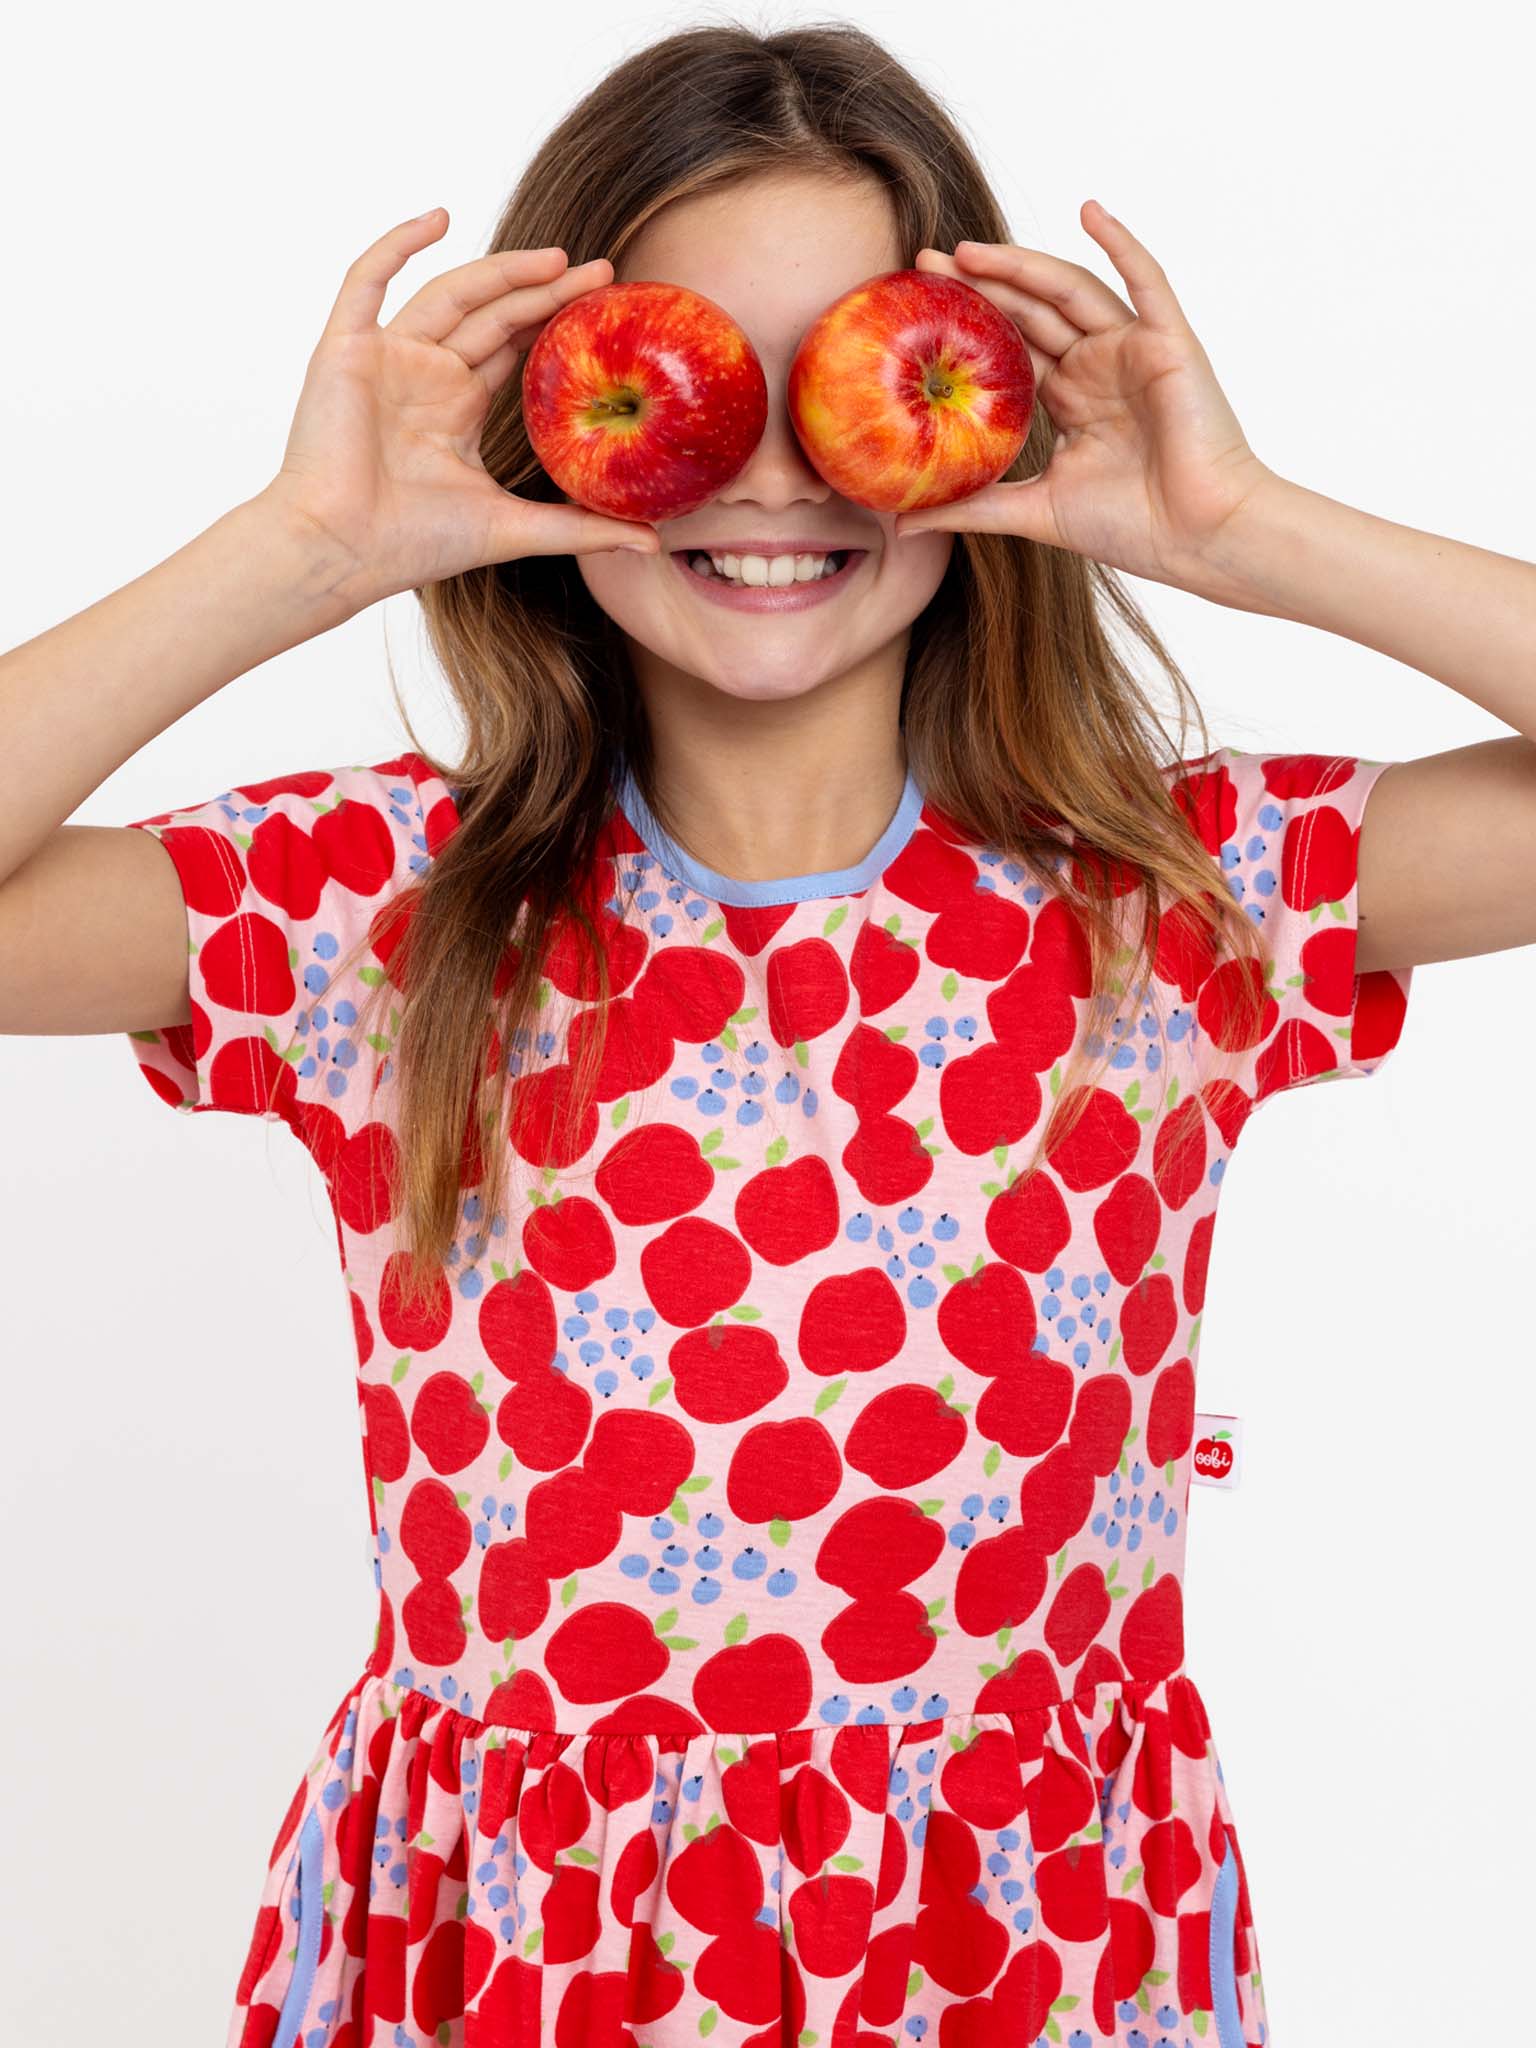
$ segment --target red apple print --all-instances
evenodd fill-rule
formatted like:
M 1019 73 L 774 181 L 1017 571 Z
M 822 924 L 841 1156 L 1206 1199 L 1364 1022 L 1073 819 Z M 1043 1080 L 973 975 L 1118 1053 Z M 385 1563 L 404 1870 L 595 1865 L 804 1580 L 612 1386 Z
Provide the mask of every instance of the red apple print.
M 867 1372 L 884 1365 L 900 1351 L 906 1335 L 905 1311 L 894 1284 L 881 1269 L 871 1266 L 825 1277 L 808 1291 L 799 1321 L 798 1343 L 801 1360 L 810 1372 L 827 1377 L 849 1372 Z
M 598 1869 L 567 1861 L 558 1864 L 544 1895 L 542 1909 L 543 1940 L 540 1947 L 546 1966 L 577 1962 L 591 1954 L 601 1930 Z
M 727 1817 L 735 1828 L 757 1842 L 776 1847 L 780 1838 L 780 1753 L 776 1739 L 748 1744 L 744 1757 L 726 1767 L 721 1776 L 721 1791 Z
M 1195 1009 L 1198 1026 L 1215 1047 L 1224 1052 L 1245 1050 L 1263 1042 L 1274 1030 L 1280 1012 L 1272 994 L 1268 994 L 1261 967 L 1250 959 L 1223 961 L 1201 986 Z M 1250 1007 L 1256 996 L 1260 999 L 1253 1024 L 1249 1022 Z
M 909 1591 L 888 1591 L 860 1597 L 838 1614 L 822 1632 L 821 1647 L 841 1677 L 850 1684 L 883 1684 L 912 1674 L 931 1658 L 938 1645 L 924 1601 Z
M 975 887 L 944 908 L 929 927 L 925 948 L 932 964 L 981 980 L 996 981 L 1017 967 L 1029 937 L 1029 915 L 1022 905 L 992 889 Z
M 854 1802 L 873 1814 L 885 1814 L 889 1787 L 889 1759 L 888 1736 L 877 1723 L 843 1725 L 834 1736 L 829 1759 L 834 1778 Z
M 1059 1586 L 1046 1617 L 1043 1632 L 1052 1654 L 1064 1668 L 1075 1664 L 1101 1630 L 1113 1606 L 1100 1565 L 1086 1561 L 1069 1573 Z
M 370 1122 L 346 1143 L 336 1160 L 331 1185 L 332 1196 L 342 1225 L 361 1235 L 370 1235 L 393 1219 L 394 1211 L 390 1187 L 398 1163 L 398 1143 L 392 1129 L 380 1122 Z
M 1171 1276 L 1164 1271 L 1148 1273 L 1127 1292 L 1121 1314 L 1124 1364 L 1131 1373 L 1141 1375 L 1151 1371 L 1161 1362 L 1176 1335 L 1178 1312 Z
M 701 1950 L 693 1974 L 697 1996 L 712 2001 L 730 2020 L 761 2025 L 779 2020 L 784 1983 L 792 1964 L 776 1930 L 757 1920 L 738 1920 Z M 775 2043 L 787 2037 L 775 2024 L 770 2040 Z
M 1231 1151 L 1254 1106 L 1253 1100 L 1236 1081 L 1219 1080 L 1206 1084 L 1200 1091 L 1202 1105 L 1210 1115 L 1227 1150 Z
M 525 1221 L 522 1234 L 523 1252 L 529 1263 L 553 1286 L 572 1293 L 587 1288 L 613 1271 L 617 1259 L 610 1222 L 596 1203 L 578 1194 L 564 1194 L 560 1199 L 539 1203 Z
M 650 1892 L 661 1864 L 655 1833 L 646 1828 L 631 1836 L 616 1859 L 610 1886 L 610 1899 L 613 1918 L 618 1925 L 632 1930 L 643 1923 L 642 1897 Z
M 1200 1188 L 1207 1167 L 1203 1116 L 1197 1096 L 1187 1096 L 1161 1119 L 1154 1145 L 1153 1170 L 1158 1193 L 1165 1208 L 1180 1210 Z
M 1132 1405 L 1129 1387 L 1117 1371 L 1102 1371 L 1079 1382 L 1070 1434 L 1070 1444 L 1091 1473 L 1102 1477 L 1113 1470 L 1119 1460 L 1131 1422 Z
M 840 1515 L 823 1539 L 815 1563 L 817 1577 L 858 1597 L 902 1587 L 929 1569 L 945 1546 L 944 1531 L 936 1517 L 925 1515 L 916 1503 L 891 1496 L 877 1496 L 856 1503 Z
M 745 1181 L 738 1191 L 734 1207 L 735 1225 L 757 1256 L 782 1266 L 791 1264 L 832 1243 L 837 1236 L 839 1208 L 836 1188 L 825 1160 L 819 1154 L 809 1153 L 786 1165 L 771 1164 Z
M 589 939 L 574 920 L 563 914 L 556 919 L 541 965 L 543 972 L 561 993 L 584 1003 L 598 1003 L 600 996 L 599 978 Z M 627 989 L 644 964 L 647 949 L 644 932 L 635 925 L 624 923 L 604 908 L 588 906 L 588 911 L 597 926 L 599 943 L 607 963 L 610 997 L 616 997 Z
M 254 828 L 244 860 L 253 890 L 267 903 L 277 906 L 295 923 L 314 919 L 329 872 L 321 850 L 321 837 L 318 823 L 313 836 L 301 829 L 285 811 L 274 810 Z M 342 806 L 359 819 L 372 818 L 375 829 L 374 842 L 379 851 L 373 868 L 382 860 L 382 872 L 363 893 L 373 895 L 394 870 L 394 852 L 388 826 L 370 806 Z
M 840 1978 L 859 1965 L 868 1938 L 874 1907 L 874 1889 L 865 1877 L 846 1875 L 831 1875 L 799 1883 L 789 1895 L 788 1912 L 795 1939 L 795 1951 L 802 1967 L 814 1977 Z
M 1193 1433 L 1196 1384 L 1192 1361 L 1186 1357 L 1167 1366 L 1160 1372 L 1154 1385 L 1148 1411 L 1146 1438 L 1146 1455 L 1151 1466 L 1160 1467 L 1183 1456 L 1189 1447 Z
M 1103 1186 L 1126 1169 L 1136 1154 L 1140 1140 L 1140 1126 L 1118 1097 L 1100 1087 L 1089 1091 L 1089 1104 L 1076 1126 L 1047 1150 L 1047 1157 L 1064 1184 L 1077 1192 Z M 1082 1090 L 1076 1089 L 1059 1105 L 1063 1117 L 1073 1109 Z
M 721 1732 L 751 1733 L 796 1726 L 807 1718 L 811 1703 L 811 1668 L 805 1650 L 794 1636 L 771 1632 L 718 1650 L 701 1665 L 693 1682 L 693 1704 L 708 1727 Z
M 682 1217 L 645 1245 L 640 1255 L 640 1267 L 649 1299 L 662 1319 L 679 1326 L 695 1325 L 744 1299 L 751 1277 L 751 1256 L 737 1237 L 720 1225 L 700 1217 Z
M 1019 1527 L 1034 1548 L 1052 1556 L 1084 1526 L 1093 1508 L 1094 1476 L 1083 1457 L 1070 1443 L 1058 1445 L 1027 1472 L 1021 1482 L 1018 1516 Z
M 643 1923 L 635 1929 L 630 1943 L 627 1970 L 623 1976 L 612 1972 L 618 1983 L 615 1999 L 614 2021 L 648 2026 L 672 2011 L 683 1997 L 687 1980 L 682 1970 L 663 1953 L 651 1928 Z M 577 2038 L 598 2041 L 601 2034 L 593 2032 Z
M 508 1278 L 496 1282 L 482 1299 L 479 1314 L 479 1342 L 490 1362 L 509 1380 L 516 1380 L 527 1372 L 552 1367 L 557 1349 L 557 1330 L 553 1298 L 545 1281 L 532 1271 L 524 1269 Z
M 560 1579 L 604 1560 L 622 1535 L 622 1516 L 611 1494 L 584 1468 L 562 1470 L 535 1484 L 527 1494 L 523 1527 L 537 1562 L 548 1578 Z
M 993 1044 L 947 1061 L 940 1074 L 940 1110 L 945 1133 L 958 1150 L 974 1156 L 1020 1141 L 1034 1128 L 1043 1102 L 1039 1081 L 1007 1046 Z
M 664 1884 L 668 1901 L 690 1926 L 704 1933 L 717 1934 L 756 1915 L 764 1900 L 764 1878 L 757 1853 L 734 1827 L 724 1822 L 677 1847 L 668 1860 Z
M 1038 1456 L 1059 1442 L 1071 1410 L 1076 1381 L 1073 1369 L 1060 1362 L 1045 1360 L 1037 1355 L 1031 1362 L 989 1382 L 975 1409 L 975 1426 L 980 1435 L 1014 1456 Z
M 1038 1860 L 1035 1871 L 1035 1889 L 1042 1921 L 1050 1933 L 1065 1941 L 1082 1942 L 1098 1939 L 1108 1926 L 1108 1902 L 1104 1859 L 1098 1844 L 1092 1842 L 1060 1848 Z
M 645 1410 L 612 1409 L 599 1416 L 584 1464 L 593 1484 L 608 1492 L 625 1513 L 653 1516 L 665 1512 L 692 1471 L 695 1453 L 693 1440 L 686 1428 L 673 1417 Z
M 726 904 L 719 906 L 729 940 L 737 950 L 754 958 L 794 914 L 795 903 L 788 903 L 755 906 Z
M 331 876 L 346 890 L 363 897 L 375 897 L 393 877 L 396 864 L 395 840 L 388 821 L 374 805 L 342 796 L 336 806 L 318 816 L 313 827 L 313 845 Z M 301 870 L 293 876 L 291 886 L 298 889 L 301 901 L 308 887 Z M 293 841 L 274 850 L 293 860 L 298 852 Z M 283 895 L 264 887 L 261 892 L 273 901 L 283 902 Z M 312 914 L 312 910 L 299 912 L 300 917 Z
M 1146 1892 L 1153 1911 L 1171 1920 L 1176 1916 L 1183 1896 L 1199 1882 L 1203 1866 L 1200 1848 L 1188 1823 L 1181 1815 L 1150 1825 L 1144 1832 L 1139 1853 L 1143 1864 Z
M 1058 973 L 1035 960 L 1020 966 L 987 996 L 987 1017 L 997 1041 L 1024 1071 L 1037 1075 L 1046 1073 L 1070 1052 L 1079 1022 L 1073 993 L 1063 986 Z
M 835 1496 L 843 1474 L 836 1443 L 828 1428 L 816 1417 L 804 1416 L 759 1423 L 745 1432 L 732 1453 L 726 1493 L 732 1514 L 745 1523 L 765 1524 L 777 1520 L 792 1523 L 819 1512 Z
M 1164 1215 L 1156 1187 L 1141 1173 L 1130 1172 L 1121 1175 L 1093 1213 L 1093 1228 L 1096 1242 L 1113 1279 L 1122 1285 L 1129 1285 L 1141 1275 L 1155 1251 Z
M 403 1408 L 392 1387 L 359 1383 L 359 1397 L 364 1409 L 368 1467 L 371 1474 L 387 1483 L 401 1478 L 408 1467 L 410 1455 L 410 1434 Z
M 511 1954 L 498 1964 L 475 2009 L 465 2015 L 464 2048 L 493 2048 L 498 2041 L 537 2040 L 540 2026 L 541 1979 L 536 1963 Z M 374 1928 L 390 1924 L 385 1915 L 370 1915 L 366 1949 L 367 1976 L 358 1980 L 372 1989 L 376 1957 L 383 1945 Z M 342 2034 L 336 2035 L 336 2048 L 348 2048 Z M 369 2019 L 375 2016 L 371 2000 L 366 2004 Z M 403 2017 L 403 1992 L 400 2009 L 393 2017 Z M 391 2013 L 379 2011 L 378 2018 L 391 2018 Z
M 592 1398 L 586 1387 L 552 1365 L 523 1375 L 502 1399 L 496 1411 L 496 1429 L 501 1440 L 511 1447 L 519 1463 L 533 1470 L 555 1471 L 578 1458 L 591 1422 Z
M 962 1748 L 951 1753 L 939 1772 L 942 1795 L 950 1811 L 973 1826 L 991 1831 L 1009 1826 L 1024 1808 L 1024 1790 L 1018 1747 L 1011 1731 L 985 1728 L 976 1733 Z
M 713 1189 L 715 1174 L 693 1134 L 666 1122 L 646 1123 L 620 1137 L 607 1153 L 593 1176 L 596 1190 L 621 1224 L 628 1226 L 667 1222 L 697 1207 Z
M 726 955 L 695 945 L 676 943 L 656 949 L 636 986 L 636 995 L 654 1008 L 673 1038 L 693 1047 L 714 1039 L 743 1004 L 745 983 L 741 968 Z
M 598 1111 L 595 1101 L 585 1105 L 572 1131 L 569 1126 L 574 1076 L 567 1065 L 560 1063 L 536 1072 L 520 1075 L 508 1090 L 509 1139 L 521 1157 L 535 1166 L 567 1167 L 589 1149 L 598 1130 Z
M 1123 1615 L 1119 1648 L 1127 1668 L 1134 1678 L 1156 1680 L 1171 1676 L 1183 1661 L 1184 1648 L 1181 1586 L 1176 1574 L 1164 1574 L 1132 1601 L 1128 1611 Z
M 400 1516 L 398 1542 L 422 1578 L 446 1578 L 462 1565 L 472 1546 L 471 1522 L 458 1505 L 453 1490 L 439 1479 L 420 1479 L 412 1486 Z
M 1070 1218 L 1061 1191 L 1043 1168 L 1018 1179 L 991 1200 L 984 1219 L 987 1241 L 999 1257 L 1025 1272 L 1042 1274 L 1054 1264 L 1072 1236 Z
M 722 1423 L 737 1422 L 765 1407 L 788 1383 L 789 1371 L 776 1341 L 768 1329 L 718 1321 L 690 1331 L 675 1341 L 667 1357 L 677 1404 L 696 1421 Z
M 621 1602 L 599 1601 L 576 1609 L 552 1632 L 545 1651 L 544 1664 L 566 1700 L 578 1704 L 611 1700 L 654 1683 L 667 1668 L 671 1656 L 645 1614 Z
M 431 1374 L 416 1391 L 411 1413 L 411 1435 L 435 1471 L 443 1475 L 459 1472 L 477 1457 L 489 1435 L 489 1420 L 468 1382 L 454 1372 L 444 1371 Z
M 920 971 L 918 947 L 906 943 L 882 925 L 865 922 L 861 927 L 849 962 L 849 975 L 857 993 L 860 1012 L 863 1016 L 877 1015 L 905 995 Z
M 1259 1054 L 1255 1066 L 1256 1099 L 1262 1099 L 1272 1093 L 1335 1072 L 1340 1065 L 1339 1042 L 1329 1037 L 1307 1018 L 1287 1018 Z
M 610 1813 L 650 1795 L 654 1786 L 655 1770 L 650 1750 L 644 1742 L 631 1736 L 629 1740 L 620 1742 L 589 1743 L 582 1745 L 580 1762 L 587 1791 L 596 1804 Z M 624 1733 L 621 1729 L 605 1732 Z
M 833 1071 L 833 1092 L 851 1104 L 860 1117 L 876 1116 L 895 1107 L 906 1096 L 917 1076 L 919 1065 L 916 1054 L 907 1046 L 895 1042 L 878 1029 L 859 1022 L 850 1030 Z
M 1020 1369 L 1031 1357 L 1036 1330 L 1035 1310 L 1024 1280 L 1011 1264 L 993 1261 L 952 1284 L 940 1300 L 937 1313 L 938 1334 L 950 1354 L 973 1371 L 987 1377 Z
M 1036 1609 L 1047 1587 L 1048 1568 L 1039 1546 L 1021 1528 L 1011 1527 L 999 1534 L 977 1540 L 967 1549 L 956 1581 L 954 1609 L 956 1623 L 967 1635 L 990 1636 L 1003 1627 L 1017 1627 Z
M 765 965 L 770 1033 L 777 1044 L 788 1047 L 799 1041 L 812 1041 L 833 1027 L 842 1017 L 848 1005 L 849 983 L 841 957 L 827 938 L 816 936 L 773 949 Z
M 973 858 L 932 831 L 919 828 L 885 871 L 884 886 L 893 894 L 925 911 L 940 912 L 974 889 L 977 871 Z
M 968 1827 L 948 1812 L 930 1812 L 925 1825 L 923 1885 L 913 1941 L 912 1962 L 944 1989 L 959 1997 L 972 1997 L 986 1989 L 1004 1963 L 1010 1943 L 1007 1926 L 969 1893 L 977 1882 L 975 1874 L 963 1890 L 954 1866 L 977 1870 L 974 1839 Z M 940 1849 L 952 1830 L 962 1830 L 971 1852 L 962 1865 L 959 1856 Z
M 1206 1275 L 1210 1270 L 1210 1238 L 1217 1222 L 1213 1212 L 1197 1220 L 1190 1230 L 1190 1244 L 1184 1255 L 1184 1306 L 1191 1315 L 1198 1315 L 1206 1303 Z
M 385 1261 L 378 1292 L 378 1320 L 386 1343 L 396 1350 L 425 1351 L 434 1349 L 440 1343 L 451 1325 L 453 1306 L 446 1274 L 440 1271 L 433 1279 L 424 1308 L 408 1313 L 404 1305 L 405 1252 L 395 1250 Z
M 1341 811 L 1331 804 L 1319 804 L 1291 816 L 1286 824 L 1281 851 L 1281 890 L 1285 903 L 1298 911 L 1309 911 L 1316 905 L 1343 901 L 1356 886 L 1358 858 L 1358 829 L 1351 829 Z
M 518 1843 L 537 1867 L 549 1874 L 555 1869 L 559 1852 L 580 1843 L 591 1822 L 591 1805 L 581 1779 L 569 1764 L 557 1758 L 535 1777 L 520 1800 L 517 1819 Z
M 808 1763 L 784 1779 L 781 1795 L 781 1833 L 785 1853 L 796 1868 L 809 1876 L 822 1871 L 828 1859 L 842 1850 L 849 1831 L 851 1815 L 847 1799 L 825 1772 Z
M 401 1605 L 401 1626 L 413 1657 L 431 1665 L 452 1665 L 463 1655 L 467 1637 L 462 1618 L 460 1597 L 449 1580 L 422 1579 L 406 1595 Z
M 916 1485 L 949 1465 L 965 1445 L 967 1433 L 965 1417 L 932 1387 L 910 1383 L 882 1392 L 861 1411 L 847 1434 L 844 1455 L 849 1466 L 873 1479 L 880 1487 L 901 1488 Z
M 611 1002 L 593 1094 L 598 1102 L 614 1101 L 630 1093 L 647 1088 L 665 1073 L 674 1055 L 674 1040 L 663 1013 L 655 1002 L 622 995 Z M 579 1012 L 570 1023 L 566 1060 L 573 1069 L 587 1056 L 587 1042 L 599 1029 L 599 1015 L 596 1007 Z
M 550 1606 L 549 1582 L 529 1541 L 519 1537 L 487 1546 L 482 1565 L 477 1600 L 478 1619 L 483 1634 L 494 1644 L 531 1635 L 543 1623 Z
M 933 1172 L 933 1160 L 918 1130 L 909 1121 L 891 1116 L 867 1117 L 843 1149 L 842 1162 L 866 1200 L 882 1206 L 911 1199 L 926 1185 Z
M 1180 1914 L 1177 1924 L 1178 1953 L 1177 1976 L 1178 2003 L 1187 2011 L 1198 2009 L 1209 2011 L 1212 2006 L 1210 1912 L 1206 1911 Z

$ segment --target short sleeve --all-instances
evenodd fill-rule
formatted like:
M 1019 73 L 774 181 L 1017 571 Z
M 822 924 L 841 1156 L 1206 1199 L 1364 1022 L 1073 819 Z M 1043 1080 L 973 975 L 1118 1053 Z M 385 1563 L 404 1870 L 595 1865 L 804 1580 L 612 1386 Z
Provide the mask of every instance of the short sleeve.
M 1221 1055 L 1240 1054 L 1234 1075 L 1257 1103 L 1285 1090 L 1315 1082 L 1377 1074 L 1402 1037 L 1412 983 L 1412 968 L 1355 972 L 1358 932 L 1358 848 L 1370 791 L 1392 762 L 1318 753 L 1263 753 L 1221 748 L 1198 761 L 1177 764 L 1173 792 L 1219 865 L 1226 885 L 1259 929 L 1273 961 L 1257 1038 L 1239 1046 L 1233 997 L 1240 991 L 1240 967 L 1224 960 L 1205 980 L 1196 999 L 1196 1022 Z
M 302 1132 L 304 1107 L 324 1105 L 351 1128 L 362 1122 L 376 1063 L 364 1060 L 352 1030 L 380 963 L 368 944 L 345 965 L 386 904 L 425 867 L 452 799 L 422 758 L 414 752 L 373 766 L 305 770 L 239 786 L 202 802 L 128 822 L 158 837 L 176 868 L 186 913 L 191 1022 L 126 1033 L 141 1074 L 162 1102 L 184 1112 L 219 1110 L 283 1121 Z

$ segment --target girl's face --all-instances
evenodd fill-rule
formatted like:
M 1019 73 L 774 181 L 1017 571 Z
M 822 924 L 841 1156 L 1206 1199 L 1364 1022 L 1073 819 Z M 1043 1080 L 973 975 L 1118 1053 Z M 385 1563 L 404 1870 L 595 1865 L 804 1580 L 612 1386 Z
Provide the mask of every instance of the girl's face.
M 796 698 L 840 677 L 900 686 L 910 628 L 942 581 L 955 537 L 940 531 L 893 544 L 893 519 L 841 497 L 812 469 L 793 431 L 787 408 L 788 368 L 804 331 L 830 303 L 854 285 L 903 264 L 889 203 L 874 180 L 849 182 L 798 173 L 760 175 L 727 191 L 672 202 L 649 223 L 616 269 L 615 281 L 650 279 L 681 284 L 717 302 L 739 322 L 761 358 L 768 386 L 768 424 L 749 462 L 731 484 L 686 518 L 658 523 L 659 555 L 589 554 L 576 558 L 589 591 L 625 634 L 636 674 L 647 690 L 688 678 L 744 701 Z M 796 552 L 856 548 L 866 552 L 825 601 L 795 612 L 751 614 L 714 602 L 687 561 L 690 550 L 742 553 L 736 542 L 784 541 Z

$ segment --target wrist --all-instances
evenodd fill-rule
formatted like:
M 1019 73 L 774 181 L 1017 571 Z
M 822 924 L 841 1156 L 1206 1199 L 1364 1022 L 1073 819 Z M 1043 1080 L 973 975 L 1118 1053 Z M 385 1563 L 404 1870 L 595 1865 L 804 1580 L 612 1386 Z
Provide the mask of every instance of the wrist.
M 363 578 L 358 558 L 304 508 L 280 480 L 274 480 L 227 515 L 245 534 L 266 579 L 296 598 L 302 610 L 329 625 L 339 624 L 365 609 L 385 593 L 371 589 Z
M 1286 615 L 1274 574 L 1276 564 L 1295 532 L 1299 502 L 1309 495 L 1302 487 L 1266 468 L 1220 529 L 1185 568 L 1179 580 L 1191 592 L 1228 607 L 1273 616 Z

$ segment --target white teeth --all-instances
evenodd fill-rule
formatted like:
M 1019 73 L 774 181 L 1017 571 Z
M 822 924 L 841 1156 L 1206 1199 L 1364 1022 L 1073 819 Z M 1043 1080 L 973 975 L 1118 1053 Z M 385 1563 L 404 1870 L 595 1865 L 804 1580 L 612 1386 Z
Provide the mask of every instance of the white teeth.
M 758 555 L 709 555 L 700 551 L 689 556 L 689 564 L 693 572 L 705 576 L 715 575 L 745 587 L 783 587 L 795 582 L 808 582 L 836 572 L 833 555 L 807 553 L 769 557 Z M 711 565 L 707 568 L 700 566 L 705 560 Z

